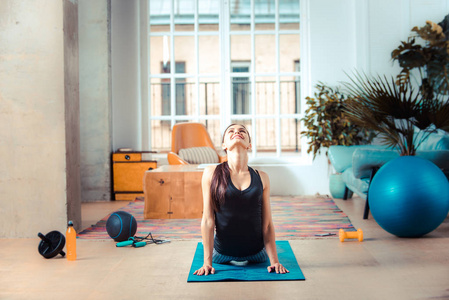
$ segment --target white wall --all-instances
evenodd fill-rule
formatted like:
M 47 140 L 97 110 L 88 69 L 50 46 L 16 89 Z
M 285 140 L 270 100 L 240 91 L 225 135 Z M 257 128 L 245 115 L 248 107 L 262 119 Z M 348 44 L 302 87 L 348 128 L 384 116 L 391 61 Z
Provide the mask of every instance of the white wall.
M 355 32 L 355 13 L 353 0 L 341 0 L 337 1 L 329 0 L 314 0 L 309 2 L 310 15 L 309 20 L 309 38 L 310 56 L 309 56 L 311 72 L 311 83 L 313 87 L 319 81 L 332 85 L 338 84 L 338 81 L 345 77 L 344 73 L 353 70 L 356 66 L 356 57 L 357 59 Z
M 445 0 L 403 0 L 399 1 L 379 0 L 363 0 L 367 3 L 368 11 L 364 13 L 368 22 L 368 29 L 365 35 L 369 37 L 364 41 L 362 40 L 369 49 L 367 60 L 368 60 L 369 70 L 373 75 L 378 74 L 384 74 L 396 76 L 400 71 L 398 64 L 393 65 L 391 58 L 391 52 L 400 45 L 400 41 L 406 41 L 411 34 L 411 29 L 415 26 L 422 27 L 428 19 L 438 24 L 449 12 L 449 1 Z
M 308 86 L 302 86 L 302 97 L 313 96 L 313 86 L 320 81 L 330 85 L 339 85 L 341 81 L 348 81 L 346 73 L 350 74 L 356 70 L 369 74 L 396 75 L 399 70 L 398 66 L 393 66 L 390 53 L 404 40 L 409 36 L 412 26 L 423 26 L 426 19 L 440 22 L 449 11 L 449 1 L 443 0 L 301 0 L 301 33 L 301 58 L 303 75 L 308 77 L 302 79 Z M 137 6 L 133 4 L 124 6 L 118 1 L 112 1 L 113 19 L 113 56 L 112 67 L 114 85 L 113 96 L 114 146 L 141 146 L 139 125 L 141 121 L 137 112 L 141 101 L 136 90 L 135 79 L 139 71 L 136 60 L 138 27 L 135 23 L 136 19 L 124 20 L 136 16 Z M 303 165 L 261 166 L 261 169 L 268 172 L 273 183 L 272 194 L 303 194 L 328 193 L 328 179 L 329 167 L 325 156 L 321 156 L 312 163 L 305 158 Z M 124 71 L 132 80 L 123 82 Z M 304 59 L 309 61 L 303 64 Z
M 287 159 L 279 158 L 249 158 L 249 165 L 252 167 L 267 173 L 270 179 L 270 188 L 271 195 L 302 195 L 329 194 L 328 181 L 328 174 L 332 170 L 324 151 L 313 160 L 309 157 L 292 162 Z
M 138 29 L 139 21 L 139 0 L 112 0 L 111 7 L 111 29 L 112 35 L 111 40 L 112 48 L 111 52 L 112 58 L 112 129 L 113 133 L 112 146 L 114 151 L 121 147 L 130 147 L 139 150 L 141 149 L 141 125 L 140 102 L 141 102 L 139 90 L 140 86 L 139 63 L 139 33 Z

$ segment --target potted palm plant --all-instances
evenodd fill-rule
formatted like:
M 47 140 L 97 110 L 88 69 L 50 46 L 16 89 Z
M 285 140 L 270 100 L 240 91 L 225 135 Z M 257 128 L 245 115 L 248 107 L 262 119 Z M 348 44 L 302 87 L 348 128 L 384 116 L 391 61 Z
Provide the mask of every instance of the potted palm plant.
M 423 97 L 431 99 L 436 94 L 449 94 L 449 14 L 441 22 L 437 24 L 431 21 L 427 21 L 425 26 L 421 27 L 413 26 L 412 34 L 407 41 L 403 41 L 391 54 L 393 60 L 398 62 L 401 68 L 401 72 L 396 77 L 396 84 L 402 87 L 406 86 L 411 83 L 413 74 L 415 74 L 415 84 L 419 85 L 419 89 Z
M 407 42 L 403 42 L 392 53 L 393 60 L 398 61 L 402 69 L 399 75 L 390 79 L 384 76 L 370 77 L 357 73 L 351 78 L 349 83 L 344 83 L 352 98 L 347 103 L 345 111 L 349 120 L 362 127 L 380 133 L 380 137 L 384 144 L 398 148 L 401 155 L 415 155 L 417 148 L 432 133 L 440 129 L 449 132 L 449 104 L 448 100 L 449 88 L 449 15 L 438 25 L 428 20 L 422 28 L 415 27 L 411 30 L 416 34 L 411 36 Z M 412 70 L 416 70 L 419 75 L 416 82 L 412 82 Z M 416 38 L 420 38 L 425 42 L 419 44 L 415 43 Z M 422 134 L 415 135 L 418 128 Z M 416 90 L 412 86 L 419 86 Z
M 306 98 L 308 107 L 302 120 L 305 128 L 300 134 L 308 138 L 308 153 L 312 152 L 314 158 L 320 153 L 322 149 L 327 149 L 332 145 L 352 145 L 365 144 L 371 141 L 373 137 L 372 132 L 361 127 L 350 121 L 343 110 L 346 104 L 351 98 L 339 91 L 339 88 L 332 88 L 322 83 L 318 83 L 316 86 L 315 98 L 309 97 Z M 341 174 L 331 174 L 329 186 L 331 194 L 335 198 L 342 198 L 344 194 L 345 185 L 341 178 Z
M 440 129 L 449 132 L 449 102 L 444 100 L 437 96 L 431 99 L 427 98 L 425 94 L 416 91 L 409 85 L 398 85 L 393 76 L 389 79 L 385 76 L 370 77 L 356 73 L 351 79 L 351 83 L 344 83 L 353 98 L 346 105 L 345 112 L 349 120 L 362 127 L 379 133 L 380 141 L 384 144 L 399 150 L 401 156 L 408 155 L 415 155 L 419 145 L 427 139 L 429 135 Z M 418 130 L 421 134 L 415 134 Z

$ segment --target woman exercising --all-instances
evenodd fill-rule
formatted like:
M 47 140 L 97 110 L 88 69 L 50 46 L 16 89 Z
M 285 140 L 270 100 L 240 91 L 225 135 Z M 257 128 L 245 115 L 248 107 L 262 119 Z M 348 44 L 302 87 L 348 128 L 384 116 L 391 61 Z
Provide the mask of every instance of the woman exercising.
M 204 265 L 193 273 L 197 275 L 206 275 L 216 273 L 211 263 L 226 263 L 232 261 L 265 262 L 269 258 L 270 264 L 267 272 L 286 273 L 290 272 L 278 261 L 275 240 L 275 232 L 272 220 L 269 196 L 270 192 L 270 184 L 268 175 L 263 172 L 258 172 L 248 166 L 248 152 L 251 148 L 251 138 L 246 128 L 242 125 L 232 123 L 224 132 L 222 143 L 223 148 L 227 153 L 227 162 L 217 165 L 209 166 L 205 168 L 202 179 L 203 201 L 203 214 L 201 227 L 204 249 Z M 214 226 L 217 232 L 214 238 Z

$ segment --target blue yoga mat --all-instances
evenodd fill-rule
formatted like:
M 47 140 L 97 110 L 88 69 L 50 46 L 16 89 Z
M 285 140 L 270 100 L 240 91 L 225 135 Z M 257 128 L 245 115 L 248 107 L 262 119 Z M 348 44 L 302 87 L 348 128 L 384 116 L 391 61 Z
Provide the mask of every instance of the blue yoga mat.
M 276 243 L 278 256 L 280 263 L 288 269 L 290 273 L 281 274 L 273 273 L 268 273 L 267 268 L 270 264 L 268 259 L 265 263 L 249 263 L 245 265 L 225 264 L 212 264 L 215 269 L 215 274 L 211 274 L 206 276 L 193 275 L 194 271 L 202 267 L 203 263 L 203 246 L 201 242 L 198 243 L 189 274 L 187 282 L 202 282 L 225 281 L 269 281 L 306 280 L 299 266 L 288 241 L 277 241 Z

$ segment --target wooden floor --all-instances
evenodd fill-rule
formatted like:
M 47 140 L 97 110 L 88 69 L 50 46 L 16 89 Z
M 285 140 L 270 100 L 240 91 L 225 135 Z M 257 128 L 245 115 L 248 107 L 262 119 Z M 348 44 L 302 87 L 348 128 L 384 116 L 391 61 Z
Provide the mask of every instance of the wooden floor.
M 283 299 L 449 299 L 449 223 L 448 219 L 435 231 L 423 238 L 413 239 L 396 238 L 382 230 L 373 219 L 362 220 L 363 200 L 356 198 L 348 201 L 336 200 L 337 205 L 348 215 L 355 227 L 364 229 L 365 242 L 350 241 L 342 243 L 336 238 L 292 240 L 290 244 L 305 275 L 307 281 L 285 282 L 242 282 L 190 283 L 186 282 L 197 241 L 176 241 L 168 244 L 151 245 L 141 248 L 116 248 L 113 240 L 103 241 L 78 240 L 78 261 L 70 262 L 63 258 L 45 260 L 37 252 L 38 239 L 0 239 L 0 299 Z M 83 227 L 88 226 L 126 203 L 110 202 L 83 205 Z

